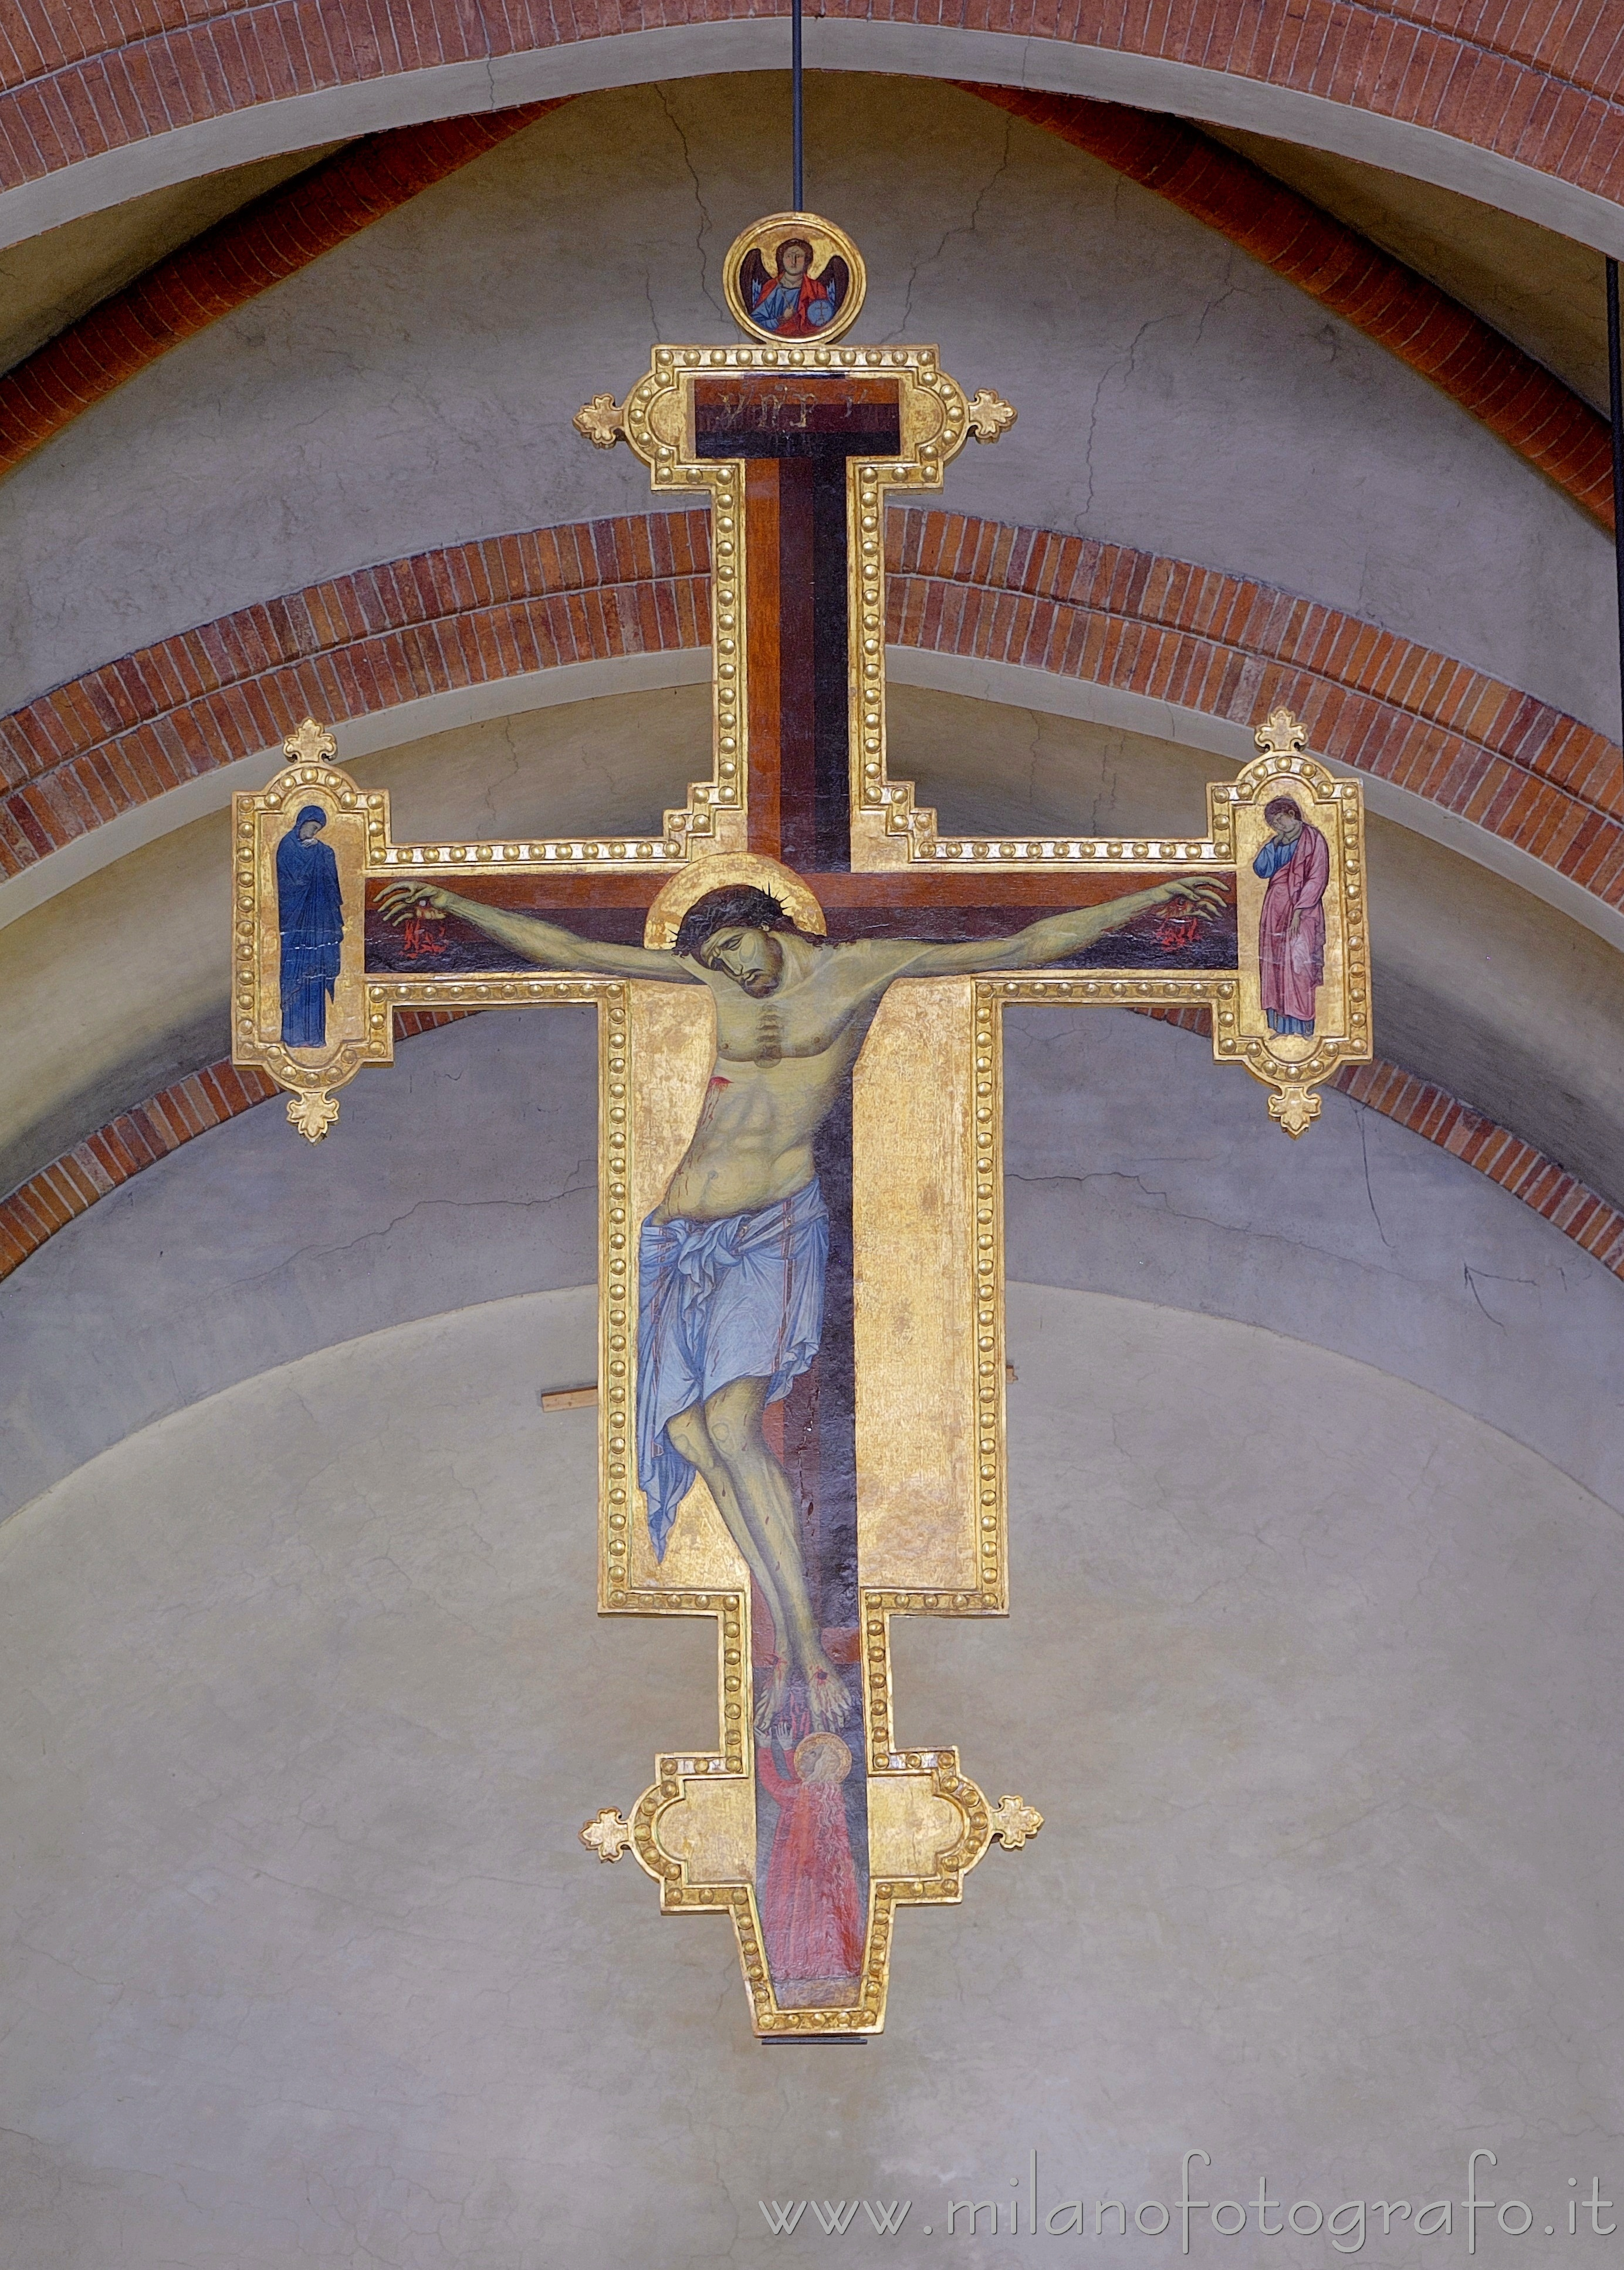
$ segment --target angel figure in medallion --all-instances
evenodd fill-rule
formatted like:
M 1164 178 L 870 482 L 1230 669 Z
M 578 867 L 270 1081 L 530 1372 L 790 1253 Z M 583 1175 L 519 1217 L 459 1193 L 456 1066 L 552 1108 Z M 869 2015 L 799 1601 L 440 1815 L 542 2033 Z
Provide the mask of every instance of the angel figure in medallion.
M 791 236 L 780 242 L 775 250 L 775 274 L 770 276 L 759 251 L 752 249 L 740 265 L 739 285 L 753 322 L 761 330 L 787 339 L 814 337 L 833 321 L 849 291 L 849 271 L 846 261 L 837 255 L 828 259 L 817 278 L 812 272 L 816 252 L 809 239 Z

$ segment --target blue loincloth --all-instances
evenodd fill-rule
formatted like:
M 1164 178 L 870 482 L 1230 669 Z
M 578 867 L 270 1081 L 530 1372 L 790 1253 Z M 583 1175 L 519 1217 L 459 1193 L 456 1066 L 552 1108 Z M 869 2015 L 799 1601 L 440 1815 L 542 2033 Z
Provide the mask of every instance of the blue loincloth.
M 817 1354 L 821 1331 L 829 1218 L 815 1179 L 789 1198 L 758 1211 L 713 1220 L 644 1220 L 638 1258 L 640 1305 L 636 1392 L 638 1483 L 646 1494 L 650 1535 L 661 1558 L 682 1500 L 693 1482 L 694 1470 L 670 1443 L 666 1423 L 738 1378 L 767 1377 L 768 1403 L 780 1399 Z

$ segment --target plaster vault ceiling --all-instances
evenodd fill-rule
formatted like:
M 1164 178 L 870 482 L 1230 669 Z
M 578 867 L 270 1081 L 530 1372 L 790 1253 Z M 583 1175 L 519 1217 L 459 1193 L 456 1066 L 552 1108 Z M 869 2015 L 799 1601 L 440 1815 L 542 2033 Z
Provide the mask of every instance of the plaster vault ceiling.
M 1171 2196 L 1181 2152 L 1246 2197 L 1264 2168 L 1326 2205 L 1346 2192 L 1458 2199 L 1463 2124 L 1502 2148 L 1499 2179 L 1557 2203 L 1614 2131 L 1624 1882 L 1624 1225 L 1587 1245 L 1563 1198 L 1445 1139 L 1470 1103 L 1496 1156 L 1624 1201 L 1624 830 L 1614 857 L 1612 550 L 1554 480 L 1456 398 L 1162 198 L 960 90 L 871 65 L 813 79 L 811 137 L 879 250 L 871 335 L 941 339 L 949 368 L 1021 407 L 1020 449 L 971 450 L 944 500 L 970 553 L 1022 560 L 1013 523 L 1057 531 L 1152 597 L 1184 577 L 1214 642 L 1170 687 L 1146 664 L 1151 608 L 1111 618 L 1137 680 L 1105 664 L 1101 604 L 1070 676 L 1014 650 L 894 648 L 893 774 L 953 828 L 1108 835 L 1195 829 L 1294 652 L 1263 619 L 1367 666 L 1377 1050 L 1437 1084 L 1406 1117 L 1383 1087 L 1331 1092 L 1303 1142 L 1205 1035 L 1122 1010 L 1012 1006 L 1003 1020 L 1012 1615 L 898 1619 L 898 1739 L 953 1742 L 989 1791 L 1022 1790 L 1049 1817 L 1028 1851 L 980 1870 L 962 1907 L 904 1916 L 891 2026 L 863 2055 L 763 2057 L 720 1918 L 663 1920 L 635 1868 L 601 1869 L 577 1841 L 582 1814 L 644 1784 L 651 1750 L 709 1740 L 716 1676 L 707 1627 L 594 1615 L 594 1414 L 541 1396 L 591 1378 L 597 1262 L 596 1013 L 579 1004 L 460 1019 L 346 1089 L 317 1149 L 278 1102 L 185 1122 L 19 1250 L 0 1204 L 0 2270 L 679 2259 L 765 2270 L 796 2253 L 754 2222 L 758 2196 Z M 227 1039 L 232 785 L 262 785 L 294 694 L 349 701 L 338 758 L 365 786 L 388 787 L 396 837 L 644 830 L 708 768 L 710 696 L 701 605 L 686 645 L 562 639 L 508 681 L 425 658 L 529 655 L 488 561 L 545 545 L 598 564 L 549 605 L 630 623 L 642 466 L 576 445 L 569 415 L 636 378 L 649 339 L 715 336 L 716 260 L 738 219 L 782 201 L 782 19 L 698 23 L 567 43 L 545 63 L 630 83 L 583 96 L 246 302 L 78 416 L 0 485 L 0 672 L 104 736 L 57 798 L 56 849 L 0 884 L 0 1201 L 15 1181 L 171 1083 L 214 1090 Z M 1415 268 L 1593 403 L 1604 400 L 1599 261 L 1584 245 L 1367 161 L 1392 122 L 1325 101 L 1363 160 L 1257 132 L 1316 100 L 1168 63 L 1234 98 L 1208 132 Z M 0 368 L 219 220 L 403 112 L 429 70 L 157 134 L 123 171 L 151 191 L 0 253 Z M 808 49 L 965 77 L 995 35 L 823 17 Z M 457 106 L 560 91 L 460 49 Z M 1455 718 L 1493 721 L 1525 768 L 1482 786 Z M 139 683 L 145 800 L 119 808 L 114 742 Z M 933 584 L 916 612 L 993 618 L 1023 595 Z M 1520 801 L 1561 783 L 1595 840 Z M 1540 700 L 1586 721 L 1582 743 L 1539 739 Z M 197 36 L 229 0 L 155 0 Z
M 1203 130 L 1434 282 L 1558 376 L 1605 415 L 1608 401 L 1604 256 L 1598 251 L 1528 220 L 1439 186 L 1331 152 L 1208 123 Z
M 1602 256 L 1592 248 L 1518 216 L 1415 177 L 1317 148 L 1194 118 L 1202 131 L 1255 163 L 1436 284 L 1605 412 L 1607 397 Z M 10 367 L 88 309 L 208 228 L 344 146 L 330 141 L 314 148 L 285 152 L 158 189 L 0 250 L 0 370 Z M 812 73 L 811 100 L 839 89 L 840 77 Z
M 1624 1191 L 1624 1162 L 1608 1124 L 1617 1116 L 1606 1080 L 1591 1075 L 1605 1057 L 1618 958 L 1595 938 L 1503 881 L 1490 884 L 1467 860 L 1451 859 L 1435 845 L 1420 850 L 1400 828 L 1391 833 L 1397 896 L 1409 911 L 1396 913 L 1387 987 L 1387 1042 L 1391 1053 L 1428 1078 L 1454 1079 L 1474 1103 L 1498 1112 L 1615 1195 Z M 15 928 L 4 945 L 12 990 L 11 1062 L 26 1073 L 4 1111 L 4 1184 L 87 1131 L 101 1113 L 127 1108 L 152 1086 L 223 1050 L 224 1033 L 215 1029 L 224 990 L 207 957 L 216 912 L 196 859 L 219 830 L 190 820 L 182 836 L 178 807 L 173 843 L 149 843 L 68 894 L 70 901 Z M 1605 340 L 1600 317 L 1600 257 L 1589 248 L 1458 194 L 1359 160 L 1242 130 L 1197 122 L 1208 133 L 1420 272 L 1507 337 L 1593 404 L 1605 401 Z M 215 224 L 308 168 L 341 144 L 329 144 L 268 158 L 147 193 L 0 253 L 0 364 L 14 362 L 91 306 Z M 939 264 L 956 237 L 973 241 L 983 228 L 1042 229 L 1045 220 L 1027 193 L 1008 211 L 998 209 L 1012 145 L 1008 123 L 972 96 L 924 81 L 868 80 L 843 72 L 814 75 L 809 87 L 809 132 L 815 149 L 837 116 L 874 103 L 928 115 L 943 147 L 959 132 L 975 182 L 965 219 L 953 214 L 931 258 Z M 410 287 L 402 248 L 426 240 L 434 213 L 455 203 L 465 263 L 478 267 L 492 240 L 471 190 L 476 177 L 502 182 L 490 222 L 513 234 L 515 196 L 528 201 L 520 224 L 545 238 L 569 226 L 561 186 L 544 167 L 521 188 L 516 152 L 500 161 L 476 159 L 465 181 L 425 195 L 315 266 L 313 278 L 336 274 L 335 261 L 356 278 L 379 278 L 382 289 Z M 176 903 L 181 951 L 167 987 L 125 970 L 115 989 L 128 1013 L 115 1035 L 85 997 L 48 1035 L 38 1065 L 28 1066 L 33 1043 L 24 1004 L 36 996 L 35 952 L 54 959 L 65 950 L 75 968 L 85 957 L 72 946 L 74 925 L 83 917 L 103 966 L 147 900 L 153 874 L 188 875 Z M 612 757 L 611 745 L 626 744 L 627 723 L 612 720 L 612 701 L 579 705 L 579 715 L 596 711 L 573 773 L 561 746 L 523 756 L 510 748 L 484 789 L 485 804 L 469 824 L 481 828 L 510 795 L 562 805 L 586 783 L 619 767 L 624 777 L 667 756 L 673 785 L 704 768 L 694 749 L 662 748 L 659 740 Z M 1062 729 L 1019 708 L 940 700 L 938 746 L 899 758 L 899 771 L 918 774 L 928 793 L 933 764 L 948 788 L 961 749 L 997 750 L 997 767 L 1016 793 L 1034 796 L 1034 772 L 1022 783 L 1024 742 L 1036 749 Z M 1429 952 L 1435 962 L 1446 946 L 1465 968 L 1475 961 L 1486 971 L 1516 963 L 1520 973 L 1516 1044 L 1497 1048 L 1488 988 L 1472 985 L 1473 1005 L 1450 1025 L 1446 1005 L 1425 975 Z M 658 94 L 666 137 L 681 146 L 677 195 L 691 182 L 703 229 L 715 235 L 721 210 L 710 173 L 702 181 L 695 163 L 717 168 L 693 137 L 693 121 L 714 98 L 703 81 L 688 81 Z M 163 396 L 179 354 L 122 389 L 111 404 L 122 426 L 120 456 L 137 460 L 160 442 L 165 413 Z M 519 139 L 538 150 L 557 147 L 546 136 L 559 127 L 568 146 L 591 144 L 597 111 L 620 131 L 639 115 L 627 108 L 640 91 L 587 96 Z M 265 360 L 265 331 L 257 312 L 250 323 L 221 323 L 204 338 L 207 355 L 226 372 Z M 659 270 L 657 248 L 641 245 L 615 289 L 631 291 L 631 269 L 649 269 L 649 319 L 656 330 L 693 320 Z M 724 100 L 747 84 L 754 125 L 778 130 L 782 80 L 771 73 L 711 83 Z M 570 358 L 569 331 L 585 323 L 587 302 L 573 293 L 536 364 L 538 383 L 545 386 L 548 364 Z M 1079 775 L 1065 795 L 1049 797 L 1058 823 L 1094 826 L 1103 790 L 1098 780 L 1079 805 Z M 271 598 L 289 586 L 278 567 L 275 529 L 268 526 L 264 552 L 249 563 L 257 597 Z M 1007 487 L 1017 468 L 978 451 L 969 470 L 990 506 Z M 55 463 L 48 449 L 26 471 L 48 512 Z M 389 416 L 412 395 L 411 352 L 387 382 L 399 389 L 387 407 Z M 1041 518 L 1041 507 L 1028 480 L 1008 517 Z M 1063 231 L 1087 230 L 1094 204 L 1054 215 Z M 1139 740 L 1136 760 L 1147 780 L 1162 761 L 1151 740 Z M 433 340 L 434 309 L 419 304 L 412 311 L 412 330 Z M 1162 207 L 1165 240 L 1199 227 Z M 303 288 L 296 278 L 257 302 L 273 327 L 278 294 Z M 755 194 L 743 159 L 737 181 L 723 184 L 735 200 Z M 1191 538 L 1192 555 L 1205 559 L 1220 541 L 1212 528 Z M 925 716 L 929 703 L 916 692 L 899 708 L 900 722 Z M 886 307 L 886 322 L 903 319 L 913 304 L 916 272 L 908 281 L 907 306 Z M 82 516 L 76 523 L 77 575 L 93 551 L 77 548 L 89 530 Z M 1106 803 L 1133 801 L 1132 783 L 1115 780 Z M 1286 577 L 1287 585 L 1322 597 L 1313 576 Z M 641 301 L 615 330 L 639 334 Z M 1052 184 L 1061 162 L 1051 144 L 1042 163 Z M 189 485 L 202 489 L 215 476 L 189 467 Z M 398 449 L 422 456 L 404 423 Z M 1140 341 L 1124 333 L 1129 367 L 1140 352 Z M 697 708 L 686 737 L 702 740 L 704 724 Z M 989 343 L 978 331 L 974 359 L 985 365 Z M 1189 778 L 1221 768 L 1198 758 Z M 1067 278 L 1061 269 L 1054 276 L 1057 299 L 1064 299 Z M 108 640 L 116 634 L 117 607 L 108 609 Z M 67 458 L 80 448 L 79 435 L 70 428 Z M 1206 329 L 1207 312 L 1194 307 L 1190 319 Z M 619 373 L 606 362 L 597 383 Z M 465 399 L 470 409 L 478 405 L 478 384 Z M 219 410 L 228 423 L 241 404 Z M 1177 319 L 1158 313 L 1158 325 Z M 581 470 L 572 456 L 569 478 Z M 374 544 L 363 559 L 381 556 Z
M 300 173 L 342 145 L 331 143 L 315 149 L 283 153 L 156 189 L 0 250 L 0 370 L 11 367 L 99 303 L 214 225 Z

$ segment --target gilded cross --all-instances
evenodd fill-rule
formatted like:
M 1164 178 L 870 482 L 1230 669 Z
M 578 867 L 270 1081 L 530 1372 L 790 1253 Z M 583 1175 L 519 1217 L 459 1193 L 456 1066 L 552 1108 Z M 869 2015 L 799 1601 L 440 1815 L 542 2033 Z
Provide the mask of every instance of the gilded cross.
M 1014 1793 L 990 1806 L 948 1744 L 906 1744 L 896 1728 L 889 1630 L 895 1615 L 1007 1613 L 999 1072 L 1001 1012 L 1012 1002 L 1207 1008 L 1214 1048 L 1268 1086 L 1270 1112 L 1294 1136 L 1318 1113 L 1317 1082 L 1370 1050 L 1360 790 L 1303 753 L 1303 728 L 1277 708 L 1239 777 L 1209 788 L 1206 828 L 1146 839 L 950 835 L 887 769 L 884 515 L 889 496 L 932 493 L 965 443 L 1007 434 L 1016 412 L 989 389 L 968 397 L 931 347 L 849 345 L 864 283 L 856 246 L 816 215 L 780 214 L 743 233 L 723 272 L 743 344 L 660 346 L 623 404 L 599 393 L 575 420 L 592 446 L 630 445 L 664 495 L 708 497 L 712 524 L 712 770 L 650 837 L 397 844 L 386 800 L 334 768 L 331 736 L 307 719 L 266 791 L 236 798 L 235 1053 L 290 1089 L 289 1117 L 315 1140 L 337 1113 L 332 1091 L 363 1065 L 389 1060 L 397 1009 L 591 1001 L 600 1033 L 599 1610 L 705 1615 L 717 1627 L 718 1740 L 708 1751 L 665 1754 L 628 1819 L 605 1806 L 581 1833 L 602 1861 L 631 1849 L 671 1913 L 725 1913 L 734 1923 L 755 2029 L 767 2037 L 864 2035 L 883 2026 L 896 1909 L 953 1901 L 992 1841 L 1019 1850 L 1043 1816 Z

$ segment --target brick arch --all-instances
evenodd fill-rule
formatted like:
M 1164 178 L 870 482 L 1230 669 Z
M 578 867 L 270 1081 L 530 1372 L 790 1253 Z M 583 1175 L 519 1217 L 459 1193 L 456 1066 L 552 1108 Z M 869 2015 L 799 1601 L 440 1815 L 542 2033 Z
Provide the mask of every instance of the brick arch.
M 191 1140 L 281 1093 L 267 1074 L 224 1059 L 186 1076 L 102 1125 L 0 1199 L 0 1280 L 8 1275 L 56 1233 L 98 1200 Z M 398 1009 L 394 1015 L 397 1041 L 459 1020 L 468 1012 Z
M 1024 90 L 966 85 L 968 91 L 1101 160 L 1219 233 L 1425 376 L 1607 529 L 1613 524 L 1608 425 L 1561 381 L 1435 286 L 1220 144 L 1181 121 L 1106 102 Z M 219 223 L 93 308 L 0 377 L 0 478 L 65 429 L 83 412 L 182 343 L 560 105 L 538 103 L 367 137 Z
M 1315 750 L 1426 798 L 1518 847 L 1612 906 L 1624 905 L 1624 789 L 1618 747 L 1592 728 L 1475 669 L 1340 611 L 1250 580 L 1109 544 L 916 508 L 888 516 L 889 640 L 904 647 L 1019 664 L 1146 695 L 1243 726 L 1280 700 L 1305 718 Z M 702 511 L 630 516 L 475 541 L 358 571 L 175 635 L 74 680 L 0 720 L 0 879 L 186 781 L 276 746 L 291 720 L 310 712 L 340 723 L 426 696 L 585 660 L 697 648 L 709 642 L 708 521 Z
M 1559 0 L 1185 0 L 1179 7 L 1129 5 L 1127 0 L 1080 0 L 1057 15 L 1046 0 L 1011 0 L 990 14 L 977 0 L 946 0 L 923 26 L 914 0 L 827 0 L 823 17 L 908 27 L 925 42 L 935 29 L 1131 56 L 1320 98 L 1433 132 L 1614 201 L 1624 186 L 1624 114 L 1615 94 L 1624 71 L 1624 29 L 1613 11 Z M 115 12 L 83 0 L 12 0 L 0 59 L 0 188 L 25 183 L 152 137 L 275 102 L 458 66 L 493 80 L 502 63 L 586 41 L 787 12 L 782 0 L 706 0 L 679 12 L 658 0 L 625 0 L 618 8 L 556 10 L 538 0 L 471 11 L 457 0 L 129 0 Z M 1027 83 L 1043 83 L 1042 63 L 1033 57 L 1022 70 Z
M 552 110 L 559 103 L 538 103 L 363 137 L 210 228 L 89 310 L 0 377 L 0 475 L 9 472 L 96 403 L 173 350 Z
M 60 1230 L 136 1175 L 207 1131 L 279 1094 L 265 1074 L 222 1060 L 178 1081 L 97 1130 L 0 1200 L 0 1281 L 9 1275 Z M 1624 1280 L 1624 1214 L 1534 1147 L 1430 1082 L 1379 1060 L 1370 1065 L 1343 1067 L 1330 1085 L 1436 1145 L 1506 1190 L 1620 1278 Z M 396 1011 L 397 1036 L 407 1037 L 477 1013 Z M 1206 1010 L 1143 1011 L 1196 1032 L 1210 1033 Z
M 1612 531 L 1613 523 L 1610 435 L 1607 422 L 1561 381 L 1434 284 L 1217 141 L 1181 120 L 1109 103 L 1033 90 L 977 85 L 968 90 L 1111 166 L 1228 240 L 1425 376 Z

